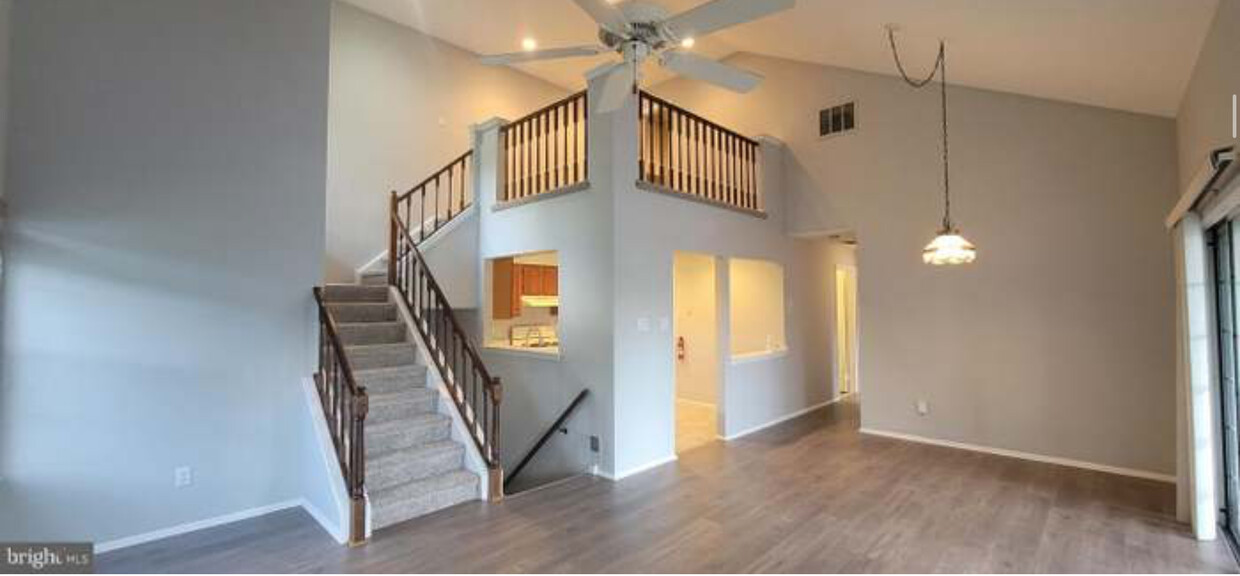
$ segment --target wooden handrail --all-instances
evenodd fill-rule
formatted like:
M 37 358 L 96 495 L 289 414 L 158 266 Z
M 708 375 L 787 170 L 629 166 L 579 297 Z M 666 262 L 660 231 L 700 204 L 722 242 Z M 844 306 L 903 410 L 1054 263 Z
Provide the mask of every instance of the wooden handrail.
M 589 389 L 583 389 L 570 403 L 549 428 L 543 434 L 535 444 L 523 457 L 510 473 L 505 477 L 504 482 L 505 487 L 512 482 L 540 450 L 557 430 L 561 429 L 566 421 L 589 394 Z
M 391 250 L 389 283 L 397 288 L 410 312 L 415 325 L 477 449 L 492 472 L 491 490 L 502 490 L 501 477 L 499 434 L 502 387 L 500 380 L 491 376 L 477 351 L 459 322 L 445 294 L 432 274 L 412 235 L 396 213 L 390 217 Z
M 420 241 L 429 237 L 473 205 L 472 190 L 469 181 L 472 163 L 473 151 L 469 150 L 456 158 L 417 185 L 403 193 L 391 192 L 389 212 L 402 217 L 408 228 L 412 229 L 414 220 L 418 223 L 417 232 Z
M 320 328 L 319 349 L 319 367 L 314 379 L 337 457 L 351 502 L 351 515 L 349 533 L 349 545 L 354 546 L 365 543 L 365 422 L 369 407 L 368 394 L 365 388 L 357 384 L 335 322 L 324 300 L 322 287 L 314 287 L 313 292 L 318 307 Z
M 638 109 L 639 127 L 639 181 L 659 190 L 687 195 L 699 200 L 722 205 L 761 215 L 763 211 L 758 172 L 759 143 L 734 131 L 643 90 L 639 95 Z
M 460 164 L 464 163 L 473 155 L 473 150 L 470 149 L 453 160 L 436 172 L 405 192 L 398 195 L 398 199 L 405 199 L 412 195 L 421 189 L 424 189 L 451 171 Z

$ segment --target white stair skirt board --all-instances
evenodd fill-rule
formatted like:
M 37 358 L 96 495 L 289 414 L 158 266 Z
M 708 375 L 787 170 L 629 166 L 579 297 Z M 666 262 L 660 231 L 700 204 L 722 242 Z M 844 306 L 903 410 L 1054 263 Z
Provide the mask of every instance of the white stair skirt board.
M 130 547 L 184 534 L 245 520 L 300 506 L 314 517 L 315 513 L 309 509 L 309 504 L 303 499 L 296 499 L 240 511 L 202 520 L 195 521 L 131 536 L 96 544 L 94 548 L 94 553 L 99 554 Z
M 860 428 L 859 433 L 900 440 L 982 453 L 1088 470 L 1175 484 L 1177 478 L 1173 475 L 1101 464 L 1084 461 L 1005 449 L 937 439 L 908 434 L 868 428 Z
M 619 474 L 610 474 L 596 468 L 591 471 L 594 475 L 614 481 L 619 481 L 624 479 L 678 460 L 678 456 L 673 455 L 644 464 L 629 469 Z
M 418 249 L 424 254 L 434 248 L 436 244 L 467 220 L 477 215 L 477 204 L 476 202 L 460 213 L 425 240 L 418 245 Z M 386 260 L 389 251 L 385 249 L 370 260 L 355 270 L 354 283 L 361 283 L 363 275 L 367 272 L 375 270 Z M 416 238 L 418 227 L 410 231 L 410 235 Z
M 847 395 L 841 395 L 824 402 L 819 403 L 783 416 L 781 416 L 764 424 L 758 425 L 741 431 L 734 434 L 722 437 L 726 441 L 733 441 L 743 437 L 777 425 L 823 408 L 835 403 L 847 397 Z
M 337 542 L 343 544 L 347 542 L 348 536 L 345 526 L 348 526 L 351 510 L 347 487 L 336 454 L 335 448 L 322 406 L 321 400 L 313 377 L 302 378 L 302 387 L 310 419 L 314 430 L 315 442 L 318 447 L 319 464 L 323 466 L 325 475 L 329 480 L 332 499 L 338 521 L 334 522 L 321 510 L 306 501 L 304 507 Z M 370 534 L 369 522 L 365 533 Z

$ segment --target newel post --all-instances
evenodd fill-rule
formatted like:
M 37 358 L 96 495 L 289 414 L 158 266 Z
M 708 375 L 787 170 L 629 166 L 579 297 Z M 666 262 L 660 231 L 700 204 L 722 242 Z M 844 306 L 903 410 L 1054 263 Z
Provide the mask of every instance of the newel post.
M 502 385 L 500 377 L 494 377 L 490 396 L 492 413 L 491 424 L 491 430 L 488 430 L 488 442 L 491 454 L 491 461 L 488 469 L 489 495 L 490 501 L 497 502 L 503 500 L 503 470 L 500 452 L 500 407 L 502 400 Z
M 397 237 L 398 233 L 396 221 L 397 217 L 398 194 L 394 189 L 391 193 L 389 205 L 389 231 L 388 254 L 387 262 L 388 264 L 388 285 L 397 285 L 396 271 L 397 271 L 396 261 L 397 257 Z

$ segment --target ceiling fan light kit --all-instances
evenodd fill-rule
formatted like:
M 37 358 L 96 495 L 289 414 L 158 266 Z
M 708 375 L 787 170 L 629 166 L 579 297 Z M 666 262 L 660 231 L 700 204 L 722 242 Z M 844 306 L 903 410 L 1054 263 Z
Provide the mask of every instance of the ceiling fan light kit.
M 504 65 L 541 60 L 589 56 L 612 52 L 621 55 L 622 61 L 592 70 L 590 77 L 602 76 L 603 94 L 598 97 L 599 111 L 605 113 L 620 109 L 628 95 L 636 92 L 640 81 L 640 66 L 653 56 L 659 65 L 675 73 L 740 93 L 750 92 L 762 81 L 761 76 L 688 51 L 700 38 L 720 30 L 753 21 L 794 7 L 796 0 L 712 0 L 679 14 L 671 15 L 658 4 L 637 0 L 630 0 L 613 4 L 605 0 L 573 0 L 576 4 L 598 24 L 600 45 L 547 49 L 483 56 L 480 61 L 489 65 Z
M 967 264 L 976 260 L 976 247 L 961 235 L 951 218 L 950 181 L 948 136 L 946 58 L 945 42 L 940 41 L 938 55 L 933 69 L 926 78 L 919 80 L 911 79 L 905 71 L 899 56 L 895 40 L 895 33 L 899 28 L 890 24 L 886 28 L 891 49 L 897 70 L 905 82 L 918 89 L 928 85 L 937 74 L 940 78 L 941 123 L 944 203 L 944 213 L 941 227 L 936 236 L 923 250 L 923 263 L 938 266 Z

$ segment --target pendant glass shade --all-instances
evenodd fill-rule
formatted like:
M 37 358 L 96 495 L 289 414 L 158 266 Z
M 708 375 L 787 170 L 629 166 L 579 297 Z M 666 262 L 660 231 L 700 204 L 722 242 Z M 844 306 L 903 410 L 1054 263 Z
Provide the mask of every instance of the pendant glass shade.
M 960 235 L 957 229 L 944 229 L 926 246 L 923 252 L 923 261 L 927 264 L 939 266 L 965 264 L 973 262 L 976 257 L 976 250 L 973 244 Z

